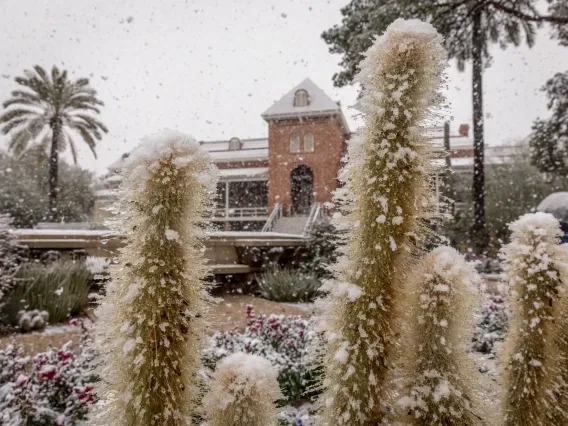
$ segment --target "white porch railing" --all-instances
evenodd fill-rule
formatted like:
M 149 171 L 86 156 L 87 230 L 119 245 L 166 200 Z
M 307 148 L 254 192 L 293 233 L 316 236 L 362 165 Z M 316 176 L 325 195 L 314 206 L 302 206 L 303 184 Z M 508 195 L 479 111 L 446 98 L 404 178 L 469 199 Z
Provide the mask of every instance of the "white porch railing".
M 264 217 L 268 216 L 268 207 L 248 207 L 244 208 L 218 208 L 209 213 L 206 217 L 210 219 L 224 219 L 253 218 Z
M 272 230 L 274 225 L 278 219 L 282 217 L 283 213 L 282 203 L 276 203 L 271 213 L 261 231 L 262 232 L 268 232 Z
M 323 211 L 322 204 L 320 203 L 314 203 L 311 208 L 310 213 L 307 220 L 303 230 L 303 235 L 307 235 L 312 225 L 323 217 Z

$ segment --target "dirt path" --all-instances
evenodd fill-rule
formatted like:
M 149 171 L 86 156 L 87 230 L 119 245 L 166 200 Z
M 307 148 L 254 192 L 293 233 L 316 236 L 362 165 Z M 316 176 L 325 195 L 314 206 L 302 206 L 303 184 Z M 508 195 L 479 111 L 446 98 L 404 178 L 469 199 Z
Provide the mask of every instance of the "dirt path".
M 207 316 L 211 332 L 218 331 L 225 331 L 233 329 L 243 329 L 246 325 L 246 305 L 251 304 L 257 314 L 279 314 L 308 316 L 313 308 L 309 304 L 295 305 L 274 302 L 246 295 L 228 295 L 216 299 Z M 4 347 L 13 340 L 22 345 L 27 354 L 32 355 L 45 350 L 49 345 L 58 347 L 71 340 L 75 346 L 80 338 L 80 328 L 68 325 L 56 325 L 48 327 L 44 332 L 37 332 L 0 337 L 0 348 Z

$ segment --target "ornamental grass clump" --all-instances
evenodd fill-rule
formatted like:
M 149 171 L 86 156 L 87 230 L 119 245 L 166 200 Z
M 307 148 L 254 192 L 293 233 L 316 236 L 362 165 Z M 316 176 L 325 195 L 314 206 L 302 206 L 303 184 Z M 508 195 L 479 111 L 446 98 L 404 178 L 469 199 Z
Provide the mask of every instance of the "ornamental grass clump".
M 120 251 L 119 261 L 120 267 L 113 271 L 106 295 L 97 311 L 96 343 L 102 350 L 101 385 L 97 393 L 106 401 L 93 417 L 93 423 L 99 425 L 130 426 L 135 425 L 178 426 L 191 424 L 190 417 L 196 410 L 199 388 L 197 380 L 205 325 L 202 318 L 205 307 L 204 277 L 208 271 L 203 257 L 203 243 L 202 215 L 216 186 L 215 169 L 195 139 L 173 131 L 166 131 L 149 137 L 132 153 L 125 166 L 121 209 L 124 221 L 122 232 L 128 237 L 127 246 Z
M 381 424 L 385 416 L 385 405 L 391 397 L 386 381 L 392 364 L 395 335 L 393 327 L 394 299 L 397 288 L 401 286 L 409 269 L 416 241 L 424 241 L 427 231 L 420 220 L 431 212 L 433 198 L 430 178 L 433 150 L 423 128 L 433 116 L 441 100 L 439 91 L 446 62 L 442 39 L 431 25 L 417 20 L 399 20 L 395 21 L 367 52 L 358 79 L 363 89 L 359 106 L 365 125 L 349 146 L 349 161 L 343 173 L 345 185 L 338 198 L 346 216 L 338 229 L 349 229 L 344 254 L 334 271 L 337 278 L 323 286 L 330 294 L 324 302 L 322 324 L 328 346 L 323 350 L 326 373 L 322 403 L 323 424 L 338 426 L 345 425 L 352 426 Z
M 505 277 L 510 290 L 511 319 L 508 336 L 504 344 L 504 360 L 507 364 L 504 380 L 506 390 L 503 402 L 504 426 L 558 426 L 568 424 L 568 342 L 566 334 L 567 283 L 568 249 L 560 243 L 561 230 L 558 220 L 546 213 L 525 214 L 510 225 L 511 241 L 501 252 L 505 267 Z
M 203 403 L 208 426 L 276 426 L 278 412 L 274 402 L 282 397 L 277 380 L 278 372 L 267 359 L 256 355 L 247 354 L 240 352 L 231 355 L 223 359 L 217 366 L 209 392 L 203 399 Z
M 403 395 L 398 404 L 403 407 L 400 417 L 405 425 L 422 426 L 452 425 L 457 426 L 474 426 L 484 424 L 473 408 L 472 378 L 474 374 L 473 362 L 467 352 L 475 322 L 474 312 L 477 288 L 480 284 L 480 279 L 473 264 L 469 263 L 455 249 L 448 247 L 438 247 L 425 257 L 403 289 L 406 296 L 396 299 L 405 301 L 400 307 L 405 314 L 402 339 L 401 354 L 404 388 Z

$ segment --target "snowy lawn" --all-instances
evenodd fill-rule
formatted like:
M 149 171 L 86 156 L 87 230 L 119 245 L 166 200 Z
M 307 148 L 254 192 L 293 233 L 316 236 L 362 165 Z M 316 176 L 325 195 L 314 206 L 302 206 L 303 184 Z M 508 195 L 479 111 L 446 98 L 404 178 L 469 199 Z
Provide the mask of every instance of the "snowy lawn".
M 209 313 L 211 327 L 210 332 L 221 331 L 227 331 L 237 328 L 241 330 L 246 327 L 246 306 L 252 303 L 256 312 L 269 315 L 274 314 L 309 316 L 311 312 L 311 304 L 300 304 L 280 303 L 245 295 L 225 295 L 216 299 L 217 303 L 213 304 Z M 44 331 L 15 335 L 15 341 L 23 346 L 27 354 L 35 354 L 46 350 L 49 345 L 59 347 L 69 341 L 73 341 L 73 346 L 77 347 L 80 337 L 80 328 L 65 324 L 48 326 Z M 4 347 L 13 340 L 13 336 L 0 337 L 0 347 Z

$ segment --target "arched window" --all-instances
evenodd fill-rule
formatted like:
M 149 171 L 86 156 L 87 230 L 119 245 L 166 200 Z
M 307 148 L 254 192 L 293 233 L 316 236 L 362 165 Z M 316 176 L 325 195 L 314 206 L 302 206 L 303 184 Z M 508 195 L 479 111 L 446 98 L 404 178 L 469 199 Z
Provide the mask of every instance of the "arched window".
M 294 100 L 294 106 L 297 107 L 303 107 L 308 106 L 309 102 L 309 98 L 307 90 L 301 89 L 295 93 Z
M 307 152 L 313 152 L 314 150 L 314 136 L 310 133 L 306 133 L 304 136 L 304 151 Z
M 294 135 L 290 137 L 290 152 L 295 153 L 300 152 L 300 141 L 299 136 L 295 135 Z
M 241 141 L 237 138 L 232 138 L 229 142 L 229 150 L 233 151 L 234 150 L 240 150 L 241 148 Z

